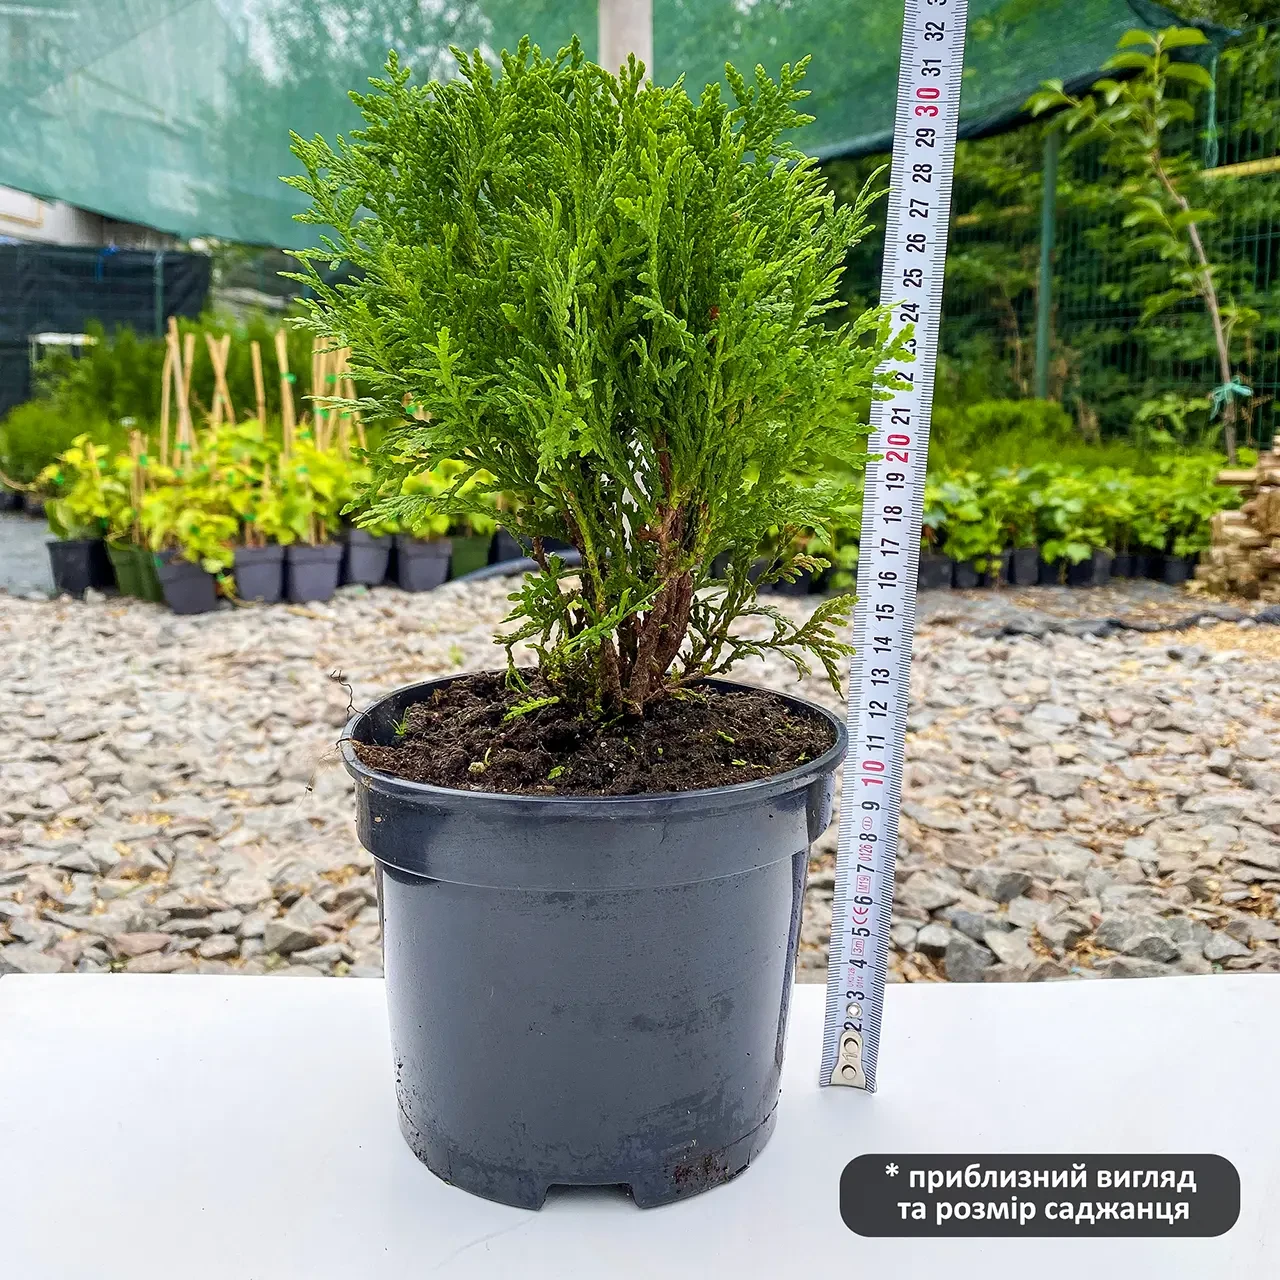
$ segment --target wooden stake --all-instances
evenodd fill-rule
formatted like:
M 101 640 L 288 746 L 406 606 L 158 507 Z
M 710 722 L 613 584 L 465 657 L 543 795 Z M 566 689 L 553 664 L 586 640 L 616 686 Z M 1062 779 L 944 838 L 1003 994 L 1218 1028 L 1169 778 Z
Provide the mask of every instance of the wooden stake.
M 261 351 L 259 342 L 254 339 L 251 343 L 251 358 L 257 407 L 257 416 L 259 422 L 265 430 L 267 413 Z
M 223 334 L 220 346 L 219 379 L 228 419 L 234 423 L 235 417 L 234 406 L 230 396 L 226 373 L 231 345 L 231 334 Z
M 289 368 L 286 336 L 283 329 L 277 329 L 275 333 L 275 346 L 279 370 L 282 412 L 282 458 L 287 462 L 291 457 L 293 449 L 293 439 L 296 423 L 291 374 Z
M 325 449 L 328 411 L 320 402 L 325 393 L 324 383 L 327 363 L 327 353 L 321 349 L 319 338 L 313 346 L 311 378 L 311 401 L 312 425 L 316 449 Z
M 311 358 L 310 386 L 311 398 L 311 413 L 313 428 L 317 433 L 318 439 L 318 428 L 320 413 L 318 398 L 322 393 L 321 387 L 323 374 L 322 370 L 323 356 L 321 345 L 321 340 L 318 336 L 313 339 Z
M 247 546 L 260 547 L 265 545 L 265 537 L 261 532 L 256 520 L 245 523 L 245 541 Z M 264 468 L 261 489 L 263 505 L 271 498 L 271 480 L 270 465 L 266 464 Z
M 211 333 L 204 333 L 207 349 L 212 367 L 214 384 L 208 421 L 211 432 L 216 432 L 220 426 L 223 418 L 224 408 L 219 382 L 217 365 L 218 359 L 218 343 Z
M 224 420 L 235 422 L 235 412 L 226 380 L 226 366 L 229 354 L 231 337 L 225 333 L 219 340 L 206 332 L 205 337 L 214 376 L 214 389 L 210 414 L 210 426 L 215 432 Z
M 173 351 L 171 345 L 167 343 L 162 374 L 159 454 L 161 465 L 166 468 L 169 464 L 170 423 L 171 411 L 171 396 L 173 372 Z
M 179 347 L 179 336 L 176 318 L 170 316 L 167 340 L 169 346 L 177 405 L 177 469 L 185 471 L 193 441 L 189 403 L 187 392 L 190 380 L 190 361 L 185 366 Z M 194 334 L 187 334 L 191 341 L 185 345 L 190 353 L 194 351 Z
M 367 442 L 361 416 L 359 410 L 353 408 L 351 412 L 352 416 L 352 424 L 359 446 L 363 450 L 367 448 Z M 355 400 L 355 385 L 349 374 L 344 382 L 344 395 L 351 400 Z
M 133 533 L 135 542 L 142 543 L 141 514 L 144 486 L 141 458 L 144 451 L 144 446 L 141 432 L 135 429 L 130 434 L 129 441 L 130 453 L 133 463 L 130 482 L 130 498 L 135 513 Z
M 191 399 L 191 386 L 196 340 L 195 332 L 188 332 L 185 336 L 183 342 L 183 358 L 184 398 L 189 406 Z

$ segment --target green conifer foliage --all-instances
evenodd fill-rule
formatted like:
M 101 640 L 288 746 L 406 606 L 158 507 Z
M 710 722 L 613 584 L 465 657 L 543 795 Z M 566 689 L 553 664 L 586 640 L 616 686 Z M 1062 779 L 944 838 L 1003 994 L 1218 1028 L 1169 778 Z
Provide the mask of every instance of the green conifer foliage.
M 479 55 L 458 57 L 459 78 L 417 86 L 394 55 L 368 94 L 352 94 L 367 123 L 345 140 L 293 140 L 307 176 L 288 180 L 314 200 L 303 220 L 336 229 L 320 250 L 298 253 L 315 296 L 308 324 L 350 349 L 365 413 L 394 422 L 376 448 L 362 519 L 414 521 L 426 507 L 456 515 L 476 510 L 482 488 L 501 493 L 541 569 L 517 593 L 506 645 L 528 639 L 537 649 L 542 676 L 594 714 L 641 714 L 653 702 L 748 655 L 778 650 L 804 671 L 815 656 L 835 683 L 851 596 L 826 602 L 801 626 L 756 597 L 757 587 L 815 566 L 795 549 L 795 534 L 858 504 L 867 430 L 863 407 L 888 384 L 876 366 L 911 341 L 877 308 L 840 327 L 829 322 L 846 253 L 868 232 L 872 190 L 838 210 L 816 167 L 781 135 L 812 120 L 795 109 L 806 62 L 784 66 L 776 82 L 757 67 L 753 83 L 727 68 L 734 106 L 712 85 L 694 102 L 682 87 L 649 86 L 634 61 L 619 78 L 587 61 L 577 43 L 548 59 L 524 41 L 496 75 Z M 448 459 L 465 464 L 457 483 L 445 495 L 402 494 L 404 479 Z M 582 553 L 579 571 L 544 551 L 544 538 L 565 539 Z M 315 267 L 347 261 L 356 273 L 346 284 L 325 285 Z M 747 576 L 762 547 L 777 548 L 762 576 Z M 733 624 L 750 615 L 766 621 L 746 636 Z M 727 575 L 713 578 L 712 561 L 727 552 Z

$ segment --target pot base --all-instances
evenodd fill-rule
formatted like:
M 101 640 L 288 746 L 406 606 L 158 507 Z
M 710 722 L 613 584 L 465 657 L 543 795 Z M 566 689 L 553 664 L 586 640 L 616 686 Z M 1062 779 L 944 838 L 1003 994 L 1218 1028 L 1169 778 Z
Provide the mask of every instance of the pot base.
M 418 1130 L 402 1106 L 398 1108 L 399 1129 L 417 1160 L 448 1184 L 488 1200 L 527 1210 L 540 1210 L 552 1188 L 587 1189 L 619 1188 L 628 1193 L 638 1208 L 654 1208 L 688 1198 L 728 1182 L 740 1175 L 767 1145 L 776 1124 L 777 1108 L 754 1130 L 726 1147 L 662 1167 L 618 1170 L 618 1176 L 589 1181 L 567 1180 L 548 1181 L 502 1166 L 486 1165 L 441 1141 L 433 1142 Z

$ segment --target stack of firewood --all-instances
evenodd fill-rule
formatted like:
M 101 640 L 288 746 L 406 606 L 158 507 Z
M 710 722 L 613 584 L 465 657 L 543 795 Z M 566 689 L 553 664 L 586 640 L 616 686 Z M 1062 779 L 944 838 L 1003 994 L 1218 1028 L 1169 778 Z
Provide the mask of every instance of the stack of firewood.
M 1280 452 L 1260 453 L 1255 469 L 1222 471 L 1216 483 L 1240 488 L 1244 500 L 1240 509 L 1218 512 L 1211 520 L 1212 545 L 1194 574 L 1207 589 L 1270 602 L 1280 602 Z

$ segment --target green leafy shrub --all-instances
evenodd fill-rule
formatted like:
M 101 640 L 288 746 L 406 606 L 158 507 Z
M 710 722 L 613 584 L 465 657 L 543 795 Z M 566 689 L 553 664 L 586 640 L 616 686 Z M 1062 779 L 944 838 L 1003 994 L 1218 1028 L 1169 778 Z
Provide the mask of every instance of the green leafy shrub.
M 975 561 L 979 569 L 988 568 L 1003 550 L 1040 544 L 1045 558 L 1065 566 L 1087 560 L 1097 548 L 1121 552 L 1145 548 L 1186 557 L 1209 546 L 1211 518 L 1217 511 L 1239 505 L 1239 491 L 1213 483 L 1226 459 L 1215 453 L 1163 457 L 1154 463 L 1155 471 L 1149 475 L 1126 468 L 1065 466 L 1046 463 L 1020 468 L 935 472 L 928 477 L 924 498 L 924 550 L 940 550 L 959 561 Z M 1245 462 L 1257 455 L 1241 450 Z
M 53 497 L 46 503 L 46 513 L 50 529 L 61 539 L 95 538 L 102 536 L 115 521 L 117 514 L 128 502 L 128 492 L 117 476 L 110 453 L 86 434 L 76 438 L 55 463 L 49 465 L 36 479 L 43 489 Z
M 939 478 L 936 497 L 946 534 L 945 551 L 954 559 L 961 562 L 972 562 L 979 572 L 985 572 L 998 557 L 1005 544 L 998 511 L 989 500 L 988 486 L 983 476 L 975 472 L 951 472 Z
M 1093 499 L 1094 494 L 1091 476 L 1087 473 L 1047 471 L 1035 499 L 1039 513 L 1039 524 L 1042 556 L 1046 561 L 1059 563 L 1059 576 L 1065 578 L 1066 566 L 1081 563 L 1091 558 L 1094 550 L 1104 546 L 1104 532 Z
M 810 120 L 796 110 L 805 63 L 784 67 L 777 82 L 758 69 L 753 84 L 726 68 L 735 103 L 727 106 L 712 85 L 694 102 L 682 87 L 647 85 L 634 62 L 619 78 L 587 62 L 578 43 L 549 60 L 524 42 L 496 77 L 477 52 L 448 84 L 412 85 L 394 55 L 371 93 L 353 95 L 366 126 L 340 142 L 293 140 L 307 176 L 289 180 L 314 201 L 302 220 L 336 230 L 319 251 L 301 251 L 314 331 L 348 345 L 369 413 L 393 424 L 371 458 L 373 477 L 363 523 L 402 518 L 426 505 L 449 517 L 485 515 L 484 492 L 502 494 L 514 532 L 531 541 L 541 568 L 516 595 L 507 657 L 521 638 L 535 644 L 543 678 L 594 711 L 640 713 L 657 698 L 765 649 L 782 653 L 802 671 L 813 654 L 836 683 L 850 597 L 827 600 L 801 625 L 756 599 L 756 587 L 819 566 L 799 548 L 799 534 L 826 526 L 830 513 L 855 501 L 868 425 L 835 406 L 870 397 L 886 384 L 876 366 L 906 350 L 879 308 L 845 325 L 827 324 L 847 252 L 867 233 L 871 191 L 837 210 L 815 166 L 783 136 Z M 442 495 L 404 495 L 404 480 L 448 461 L 462 464 L 459 479 Z M 583 558 L 577 581 L 541 540 L 566 534 Z M 764 615 L 773 633 L 749 638 L 731 628 L 744 615 Z M 778 551 L 759 580 L 748 573 L 758 549 L 771 538 Z M 318 267 L 352 266 L 351 283 L 326 285 Z M 845 478 L 823 476 L 826 458 L 844 460 Z M 727 577 L 713 577 L 712 561 L 728 554 Z M 407 402 L 425 409 L 429 421 L 408 415 Z
M 1080 443 L 1079 431 L 1061 406 L 1054 401 L 1026 400 L 984 400 L 961 406 L 935 404 L 930 439 L 930 467 L 940 471 L 963 469 L 986 470 L 996 466 L 1018 466 L 1049 457 L 1057 451 Z
M 33 485 L 49 466 L 81 436 L 87 436 L 108 449 L 119 443 L 120 433 L 111 430 L 99 415 L 73 415 L 46 401 L 33 400 L 14 407 L 0 424 L 0 473 L 21 485 Z
M 231 507 L 227 487 L 212 469 L 202 468 L 192 475 L 181 477 L 168 469 L 156 467 L 148 473 L 149 486 L 143 496 L 140 511 L 140 522 L 148 546 L 154 551 L 175 551 L 180 558 L 201 565 L 207 572 L 218 574 L 230 569 L 234 559 L 234 547 L 239 535 L 239 522 Z

